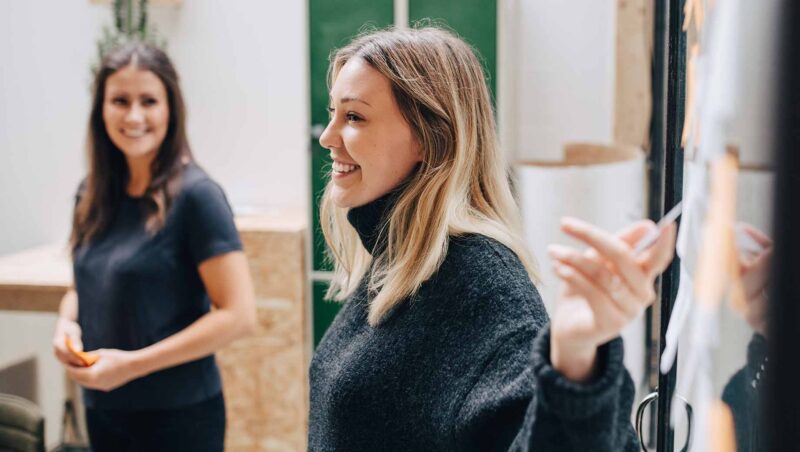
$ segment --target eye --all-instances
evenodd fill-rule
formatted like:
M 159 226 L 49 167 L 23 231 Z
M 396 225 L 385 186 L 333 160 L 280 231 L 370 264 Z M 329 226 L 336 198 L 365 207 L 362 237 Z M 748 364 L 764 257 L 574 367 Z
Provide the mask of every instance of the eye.
M 346 115 L 346 118 L 348 122 L 358 122 L 363 120 L 363 118 L 352 112 L 348 112 Z
M 157 104 L 159 102 L 154 98 L 146 98 L 142 99 L 142 104 L 146 106 L 152 106 Z
M 115 97 L 111 99 L 112 104 L 117 105 L 123 106 L 128 104 L 127 98 L 123 97 Z
M 328 111 L 329 118 L 332 118 L 335 112 L 335 108 L 334 108 L 330 106 L 326 107 L 326 109 L 327 113 Z

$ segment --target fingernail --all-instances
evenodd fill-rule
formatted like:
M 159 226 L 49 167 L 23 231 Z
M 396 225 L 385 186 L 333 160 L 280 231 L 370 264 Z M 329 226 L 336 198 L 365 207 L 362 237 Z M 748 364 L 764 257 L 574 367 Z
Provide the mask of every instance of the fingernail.
M 562 257 L 566 254 L 566 250 L 562 246 L 554 244 L 552 244 L 547 246 L 547 254 L 552 258 L 558 258 Z
M 557 264 L 554 269 L 557 274 L 564 277 L 568 275 L 568 271 L 565 266 L 558 264 Z
M 562 217 L 560 221 L 561 225 L 567 227 L 573 227 L 576 225 L 577 221 L 574 217 L 570 217 L 566 216 L 568 217 Z
M 564 228 L 574 230 L 583 228 L 586 223 L 578 218 L 572 217 L 562 217 L 561 222 L 562 229 Z

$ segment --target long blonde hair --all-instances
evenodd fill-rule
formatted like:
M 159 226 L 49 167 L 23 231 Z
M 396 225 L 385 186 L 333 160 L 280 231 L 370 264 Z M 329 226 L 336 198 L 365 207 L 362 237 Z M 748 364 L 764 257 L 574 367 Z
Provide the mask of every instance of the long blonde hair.
M 370 302 L 368 320 L 371 325 L 377 325 L 393 308 L 416 292 L 439 268 L 447 253 L 449 237 L 472 233 L 487 236 L 507 246 L 519 257 L 532 279 L 537 279 L 535 265 L 522 240 L 519 212 L 510 188 L 507 164 L 497 144 L 496 126 L 489 94 L 481 64 L 470 46 L 450 32 L 433 27 L 374 31 L 358 37 L 332 55 L 328 78 L 331 86 L 344 65 L 352 58 L 361 58 L 390 81 L 395 98 L 419 145 L 423 162 L 405 183 L 379 234 L 386 246 L 375 256 L 371 256 L 346 218 L 347 209 L 336 207 L 331 200 L 331 181 L 327 186 L 320 208 L 321 227 L 334 264 L 334 276 L 326 296 L 341 301 L 354 292 L 363 278 L 368 277 L 368 293 L 374 295 Z

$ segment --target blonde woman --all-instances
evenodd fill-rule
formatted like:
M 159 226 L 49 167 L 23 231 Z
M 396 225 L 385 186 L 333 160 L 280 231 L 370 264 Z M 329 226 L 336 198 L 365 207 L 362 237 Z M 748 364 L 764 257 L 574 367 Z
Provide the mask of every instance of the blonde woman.
M 310 450 L 370 451 L 377 450 L 636 450 L 629 418 L 634 387 L 622 364 L 622 344 L 617 334 L 653 299 L 653 279 L 669 263 L 674 233 L 664 234 L 648 253 L 635 258 L 629 244 L 653 226 L 643 222 L 615 237 L 579 221 L 565 221 L 564 230 L 592 246 L 585 253 L 560 246 L 552 250 L 565 290 L 552 326 L 534 284 L 535 268 L 520 237 L 518 212 L 509 187 L 506 164 L 497 145 L 493 112 L 481 65 L 470 47 L 449 32 L 433 28 L 373 32 L 358 38 L 333 55 L 330 73 L 330 122 L 319 141 L 333 157 L 332 175 L 321 206 L 322 228 L 334 258 L 335 272 L 328 296 L 346 302 L 319 345 L 311 365 Z

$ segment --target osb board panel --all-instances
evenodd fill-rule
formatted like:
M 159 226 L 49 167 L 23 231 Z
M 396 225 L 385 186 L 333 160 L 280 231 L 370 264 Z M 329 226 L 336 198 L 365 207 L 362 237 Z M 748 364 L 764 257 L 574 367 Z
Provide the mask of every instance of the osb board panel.
M 240 340 L 216 354 L 223 377 L 228 419 L 226 438 L 226 451 L 301 451 L 306 449 L 308 409 L 308 360 L 310 356 L 310 320 L 307 314 L 304 240 L 307 232 L 303 229 L 298 231 L 265 232 L 240 228 L 241 236 L 254 281 L 257 301 L 257 331 L 253 336 Z
M 653 23 L 653 8 L 651 0 L 617 0 L 616 64 L 614 128 L 614 143 L 626 144 L 641 147 L 646 150 L 649 148 L 649 130 L 652 105 L 651 69 Z

